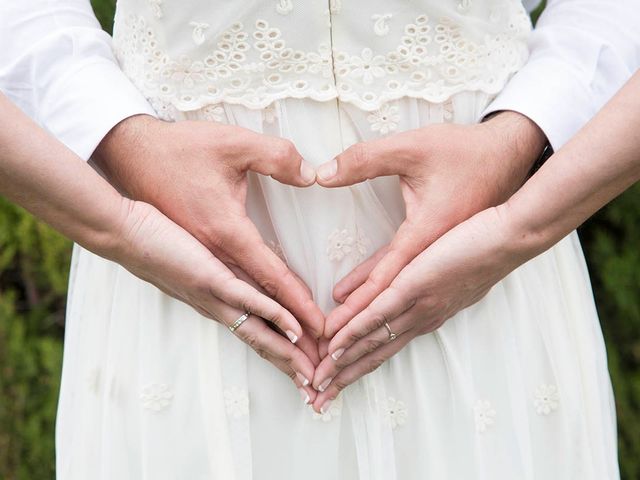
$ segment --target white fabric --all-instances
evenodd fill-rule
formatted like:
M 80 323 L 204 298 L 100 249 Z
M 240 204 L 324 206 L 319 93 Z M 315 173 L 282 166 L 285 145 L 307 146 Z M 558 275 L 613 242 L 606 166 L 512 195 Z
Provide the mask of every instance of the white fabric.
M 58 424 L 58 476 L 59 480 L 104 479 L 310 480 L 527 479 L 588 480 L 617 479 L 615 409 L 607 370 L 605 349 L 579 243 L 575 232 L 543 255 L 527 263 L 494 287 L 486 298 L 455 316 L 436 332 L 416 339 L 381 368 L 348 388 L 322 417 L 305 408 L 291 381 L 233 336 L 229 331 L 132 276 L 122 268 L 76 247 L 74 256 Z M 339 190 L 292 188 L 263 177 L 252 177 L 248 207 L 264 238 L 308 284 L 324 312 L 332 307 L 331 286 L 361 259 L 389 240 L 404 214 L 397 180 L 389 177 Z M 349 104 L 287 98 L 262 111 L 224 103 L 215 110 L 180 113 L 179 118 L 205 119 L 215 113 L 217 120 L 292 139 L 309 162 L 317 166 L 356 141 L 377 138 L 384 124 L 390 133 L 444 121 L 468 123 L 477 121 L 490 99 L 485 94 L 459 93 L 445 106 L 405 97 L 391 104 L 384 120 Z

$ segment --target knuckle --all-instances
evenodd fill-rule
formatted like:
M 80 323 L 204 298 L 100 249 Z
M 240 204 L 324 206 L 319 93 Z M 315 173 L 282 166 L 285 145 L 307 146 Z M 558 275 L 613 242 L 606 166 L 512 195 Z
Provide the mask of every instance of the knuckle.
M 281 139 L 278 143 L 274 150 L 274 157 L 279 160 L 286 160 L 291 158 L 295 156 L 297 152 L 293 142 L 287 139 Z
M 350 382 L 349 382 L 345 379 L 341 378 L 337 378 L 332 381 L 332 385 L 337 394 L 338 393 L 342 391 L 348 386 Z
M 367 372 L 370 373 L 378 369 L 385 361 L 384 357 L 377 356 L 368 361 L 367 366 Z
M 364 346 L 367 353 L 371 353 L 379 348 L 383 345 L 383 342 L 376 339 L 367 339 Z
M 348 338 L 351 344 L 353 344 L 359 341 L 363 336 L 360 332 L 354 331 L 356 332 L 351 332 L 348 334 Z
M 356 143 L 349 148 L 355 167 L 359 168 L 366 167 L 368 164 L 370 159 L 369 152 L 367 146 L 363 143 Z

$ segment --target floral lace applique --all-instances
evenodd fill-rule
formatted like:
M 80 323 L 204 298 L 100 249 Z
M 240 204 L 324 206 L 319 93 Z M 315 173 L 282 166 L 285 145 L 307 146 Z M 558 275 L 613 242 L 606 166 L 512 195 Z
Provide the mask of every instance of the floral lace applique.
M 210 27 L 208 23 L 203 23 L 192 21 L 189 25 L 193 28 L 192 35 L 193 42 L 197 45 L 202 45 L 205 40 L 205 31 Z
M 457 9 L 462 12 L 465 12 L 469 10 L 471 6 L 472 2 L 472 0 L 460 0 L 458 4 Z
M 473 408 L 474 412 L 475 420 L 476 431 L 479 433 L 483 433 L 490 427 L 495 423 L 496 412 L 493 408 L 491 404 L 488 400 L 478 400 Z
M 287 14 L 293 10 L 293 1 L 291 0 L 277 0 L 276 4 L 276 8 L 277 12 L 283 15 Z
M 391 105 L 384 103 L 381 108 L 370 113 L 367 117 L 367 119 L 370 124 L 372 131 L 379 132 L 383 135 L 396 131 L 400 120 L 399 109 L 396 105 Z
M 373 27 L 374 33 L 379 36 L 385 36 L 389 33 L 390 29 L 388 23 L 390 19 L 394 16 L 390 13 L 384 14 L 376 14 L 372 15 L 371 20 L 374 22 Z
M 384 408 L 383 413 L 385 421 L 394 431 L 397 427 L 405 425 L 408 417 L 408 412 L 405 403 L 392 397 L 389 397 Z
M 357 263 L 366 258 L 370 244 L 370 240 L 359 232 L 354 235 L 345 229 L 336 229 L 329 235 L 328 240 L 327 252 L 328 256 L 331 261 L 340 262 L 347 256 L 352 255 Z
M 500 90 L 510 75 L 520 68 L 527 58 L 526 36 L 530 30 L 530 23 L 521 5 L 514 11 L 515 2 L 506 2 L 500 20 L 505 26 L 494 27 L 499 33 L 484 36 L 474 42 L 463 27 L 448 17 L 433 19 L 426 15 L 418 15 L 413 22 L 406 24 L 398 43 L 386 51 L 375 51 L 368 47 L 356 52 L 347 51 L 340 44 L 331 49 L 329 41 L 318 44 L 315 50 L 297 50 L 288 45 L 282 31 L 260 18 L 249 28 L 239 21 L 209 40 L 205 32 L 207 24 L 192 22 L 192 37 L 198 48 L 191 55 L 171 56 L 160 44 L 154 30 L 143 17 L 133 14 L 124 16 L 118 23 L 114 38 L 115 51 L 124 71 L 148 98 L 158 98 L 182 111 L 195 110 L 211 103 L 229 102 L 241 104 L 249 108 L 262 108 L 281 98 L 309 98 L 320 101 L 337 98 L 368 111 L 379 109 L 386 102 L 406 96 L 424 99 L 438 104 L 461 91 L 478 90 L 493 94 Z M 374 15 L 374 28 L 377 34 L 388 34 L 390 13 Z M 340 11 L 341 3 L 336 0 L 329 3 L 330 16 Z M 278 0 L 277 6 L 286 11 L 292 3 Z
M 153 12 L 156 18 L 162 18 L 163 16 L 162 6 L 163 0 L 148 0 L 148 1 Z
M 173 393 L 168 385 L 161 383 L 152 383 L 143 387 L 140 396 L 141 401 L 143 408 L 150 410 L 154 412 L 159 412 L 169 407 L 173 398 Z
M 534 396 L 534 406 L 537 414 L 542 415 L 548 415 L 559 407 L 559 395 L 556 386 L 551 384 L 542 384 L 537 387 Z
M 225 389 L 223 394 L 227 413 L 230 416 L 237 419 L 249 414 L 249 398 L 247 390 L 236 386 Z

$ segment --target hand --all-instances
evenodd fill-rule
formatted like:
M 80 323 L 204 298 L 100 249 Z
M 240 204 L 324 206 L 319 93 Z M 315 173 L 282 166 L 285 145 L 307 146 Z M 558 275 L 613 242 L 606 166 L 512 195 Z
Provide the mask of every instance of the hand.
M 195 237 L 228 266 L 237 266 L 251 277 L 270 295 L 295 315 L 316 338 L 322 334 L 324 317 L 313 301 L 309 292 L 283 262 L 263 241 L 257 229 L 247 216 L 245 205 L 247 190 L 247 172 L 251 170 L 272 177 L 281 182 L 300 187 L 308 186 L 314 183 L 316 173 L 304 161 L 291 142 L 284 139 L 259 134 L 243 128 L 209 122 L 188 121 L 173 123 L 163 122 L 148 116 L 138 115 L 124 120 L 107 135 L 96 151 L 96 162 L 112 182 L 133 198 L 152 204 Z M 300 336 L 302 332 L 288 332 Z
M 386 290 L 335 335 L 329 346 L 329 351 L 342 353 L 337 358 L 325 357 L 317 368 L 313 384 L 322 386 L 313 406 L 316 411 L 327 408 L 325 403 L 335 398 L 342 389 L 374 370 L 400 350 L 415 337 L 434 331 L 456 313 L 480 300 L 497 282 L 530 257 L 529 253 L 516 246 L 518 237 L 505 219 L 504 208 L 500 206 L 480 212 L 443 235 L 405 267 Z M 388 330 L 383 326 L 386 321 L 398 337 L 390 342 Z
M 406 217 L 389 246 L 376 254 L 366 267 L 359 266 L 334 287 L 334 299 L 341 303 L 326 319 L 324 335 L 331 338 L 388 286 L 398 273 L 417 255 L 448 230 L 483 209 L 500 204 L 511 196 L 523 183 L 531 166 L 542 150 L 546 139 L 540 129 L 529 119 L 515 112 L 501 112 L 484 123 L 472 125 L 437 124 L 354 145 L 317 170 L 317 182 L 324 187 L 339 187 L 386 175 L 399 175 L 402 193 L 406 206 Z
M 111 235 L 112 239 L 96 252 L 114 260 L 137 276 L 153 284 L 167 294 L 190 305 L 205 317 L 213 319 L 228 327 L 247 310 L 253 313 L 234 333 L 260 355 L 290 377 L 308 402 L 315 400 L 316 393 L 308 384 L 313 375 L 318 361 L 316 342 L 309 336 L 302 336 L 301 326 L 289 312 L 275 301 L 238 278 L 206 248 L 179 226 L 175 224 L 150 205 L 123 199 L 121 227 Z M 282 335 L 273 330 L 270 325 L 282 332 L 291 332 L 300 338 L 295 345 Z M 309 355 L 304 350 L 312 351 Z

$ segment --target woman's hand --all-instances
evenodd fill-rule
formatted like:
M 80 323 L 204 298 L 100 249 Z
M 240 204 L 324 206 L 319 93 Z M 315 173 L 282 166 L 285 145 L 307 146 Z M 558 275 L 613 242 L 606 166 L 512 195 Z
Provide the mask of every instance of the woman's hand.
M 105 245 L 100 253 L 115 260 L 137 276 L 153 284 L 167 294 L 190 305 L 205 317 L 213 319 L 228 327 L 247 310 L 253 314 L 233 332 L 259 354 L 291 378 L 307 403 L 313 401 L 317 395 L 308 383 L 313 376 L 318 359 L 315 341 L 309 335 L 302 337 L 302 327 L 289 312 L 275 301 L 240 279 L 197 240 L 150 205 L 123 199 L 121 210 L 122 221 L 121 234 L 114 233 L 113 242 Z M 287 335 L 287 337 L 270 328 L 269 324 Z
M 316 338 L 323 333 L 324 316 L 313 301 L 309 292 L 283 262 L 263 241 L 258 231 L 247 215 L 245 205 L 247 190 L 247 172 L 251 170 L 297 187 L 309 186 L 315 182 L 315 171 L 307 165 L 290 141 L 256 133 L 244 128 L 210 122 L 187 121 L 168 123 L 140 114 L 124 120 L 107 135 L 97 150 L 96 161 L 112 182 L 133 198 L 153 205 L 195 237 L 228 266 L 237 266 L 245 272 L 262 288 L 295 315 Z
M 349 185 L 380 176 L 399 175 L 406 208 L 406 218 L 388 247 L 374 255 L 375 268 L 358 267 L 334 288 L 334 298 L 342 304 L 327 316 L 324 335 L 331 338 L 388 286 L 400 271 L 417 255 L 448 230 L 481 210 L 501 203 L 511 196 L 523 183 L 531 166 L 542 150 L 544 143 L 544 136 L 538 127 L 526 117 L 514 112 L 501 112 L 484 123 L 472 125 L 438 124 L 354 145 L 317 171 L 318 183 L 328 188 Z
M 330 342 L 329 349 L 335 355 L 325 357 L 316 370 L 313 385 L 321 390 L 313 405 L 318 412 L 329 401 L 334 399 L 342 389 L 378 367 L 416 337 L 434 331 L 456 313 L 479 300 L 499 281 L 529 257 L 513 248 L 516 236 L 511 231 L 510 223 L 505 220 L 502 207 L 486 209 L 458 225 L 437 240 L 405 267 L 386 290 L 336 334 Z M 398 337 L 390 341 L 385 321 Z M 372 268 L 373 261 L 362 265 L 363 269 Z

